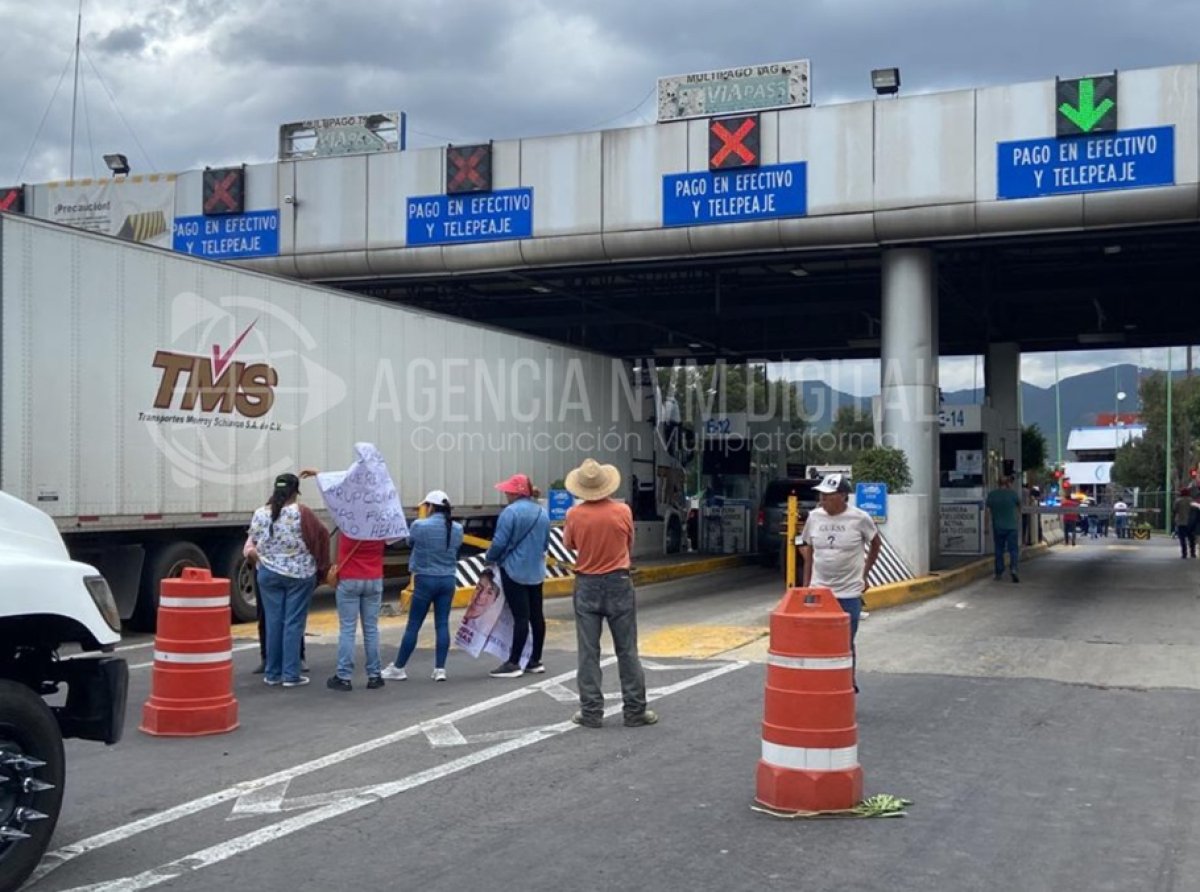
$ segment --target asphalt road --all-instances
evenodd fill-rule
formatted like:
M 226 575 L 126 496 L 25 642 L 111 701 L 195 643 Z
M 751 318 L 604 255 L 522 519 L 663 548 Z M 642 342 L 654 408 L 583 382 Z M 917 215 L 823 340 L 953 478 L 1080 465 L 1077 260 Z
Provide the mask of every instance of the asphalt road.
M 152 739 L 134 729 L 148 690 L 149 669 L 135 669 L 128 738 L 115 748 L 71 743 L 66 809 L 37 889 L 316 890 L 370 887 L 429 890 L 676 889 L 999 890 L 1200 890 L 1197 751 L 1200 744 L 1198 562 L 1180 561 L 1170 541 L 1125 545 L 1101 539 L 1028 562 L 1019 585 L 988 580 L 927 603 L 872 614 L 860 629 L 860 754 L 868 793 L 889 792 L 915 800 L 902 819 L 785 821 L 750 811 L 759 746 L 767 615 L 780 594 L 776 577 L 758 570 L 649 587 L 641 593 L 641 640 L 660 725 L 626 730 L 617 716 L 597 731 L 573 727 L 573 639 L 567 602 L 551 602 L 549 675 L 503 681 L 485 677 L 492 664 L 452 652 L 447 684 L 428 680 L 429 650 L 413 657 L 410 681 L 339 695 L 322 687 L 333 661 L 332 637 L 309 638 L 313 686 L 270 690 L 248 671 L 258 659 L 254 646 L 234 654 L 242 727 L 226 736 L 182 740 Z M 400 630 L 389 626 L 384 639 L 391 652 Z M 139 666 L 148 648 L 125 652 Z

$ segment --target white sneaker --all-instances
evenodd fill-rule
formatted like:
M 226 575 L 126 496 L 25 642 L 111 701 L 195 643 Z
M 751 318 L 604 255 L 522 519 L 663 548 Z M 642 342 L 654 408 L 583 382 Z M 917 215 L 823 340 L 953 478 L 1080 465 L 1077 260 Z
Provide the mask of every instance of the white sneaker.
M 447 680 L 446 670 L 442 668 L 435 668 L 432 673 L 431 678 L 435 681 L 441 682 Z
M 404 668 L 398 667 L 394 664 L 389 664 L 381 671 L 381 677 L 388 680 L 407 680 L 407 674 Z

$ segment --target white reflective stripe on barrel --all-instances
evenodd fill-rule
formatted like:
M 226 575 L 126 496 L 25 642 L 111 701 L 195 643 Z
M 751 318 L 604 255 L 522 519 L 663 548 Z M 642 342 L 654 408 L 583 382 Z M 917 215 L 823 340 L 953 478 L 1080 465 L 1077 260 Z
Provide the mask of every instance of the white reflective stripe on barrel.
M 768 653 L 767 665 L 793 669 L 816 670 L 834 670 L 851 669 L 853 665 L 852 657 L 835 657 L 831 658 L 811 657 L 792 657 Z
M 187 664 L 217 663 L 232 660 L 232 649 L 221 651 L 202 653 L 187 653 L 154 651 L 154 660 L 160 662 Z
M 817 770 L 828 771 L 849 769 L 858 766 L 857 745 L 840 748 L 814 748 L 794 747 L 777 744 L 762 740 L 762 759 L 769 764 L 782 768 L 797 770 Z
M 159 602 L 161 606 L 172 608 L 214 608 L 230 606 L 230 596 L 212 597 L 208 598 L 174 597 L 161 596 Z

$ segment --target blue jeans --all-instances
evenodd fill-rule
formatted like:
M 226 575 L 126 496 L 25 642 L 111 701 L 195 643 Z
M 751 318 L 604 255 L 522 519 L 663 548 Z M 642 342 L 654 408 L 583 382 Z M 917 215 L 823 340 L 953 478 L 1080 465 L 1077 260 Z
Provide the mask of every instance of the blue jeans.
M 1007 549 L 1009 556 L 1010 573 L 1016 575 L 1018 571 L 1019 557 L 1018 531 L 1014 529 L 1009 530 L 993 528 L 994 553 L 995 561 L 995 573 L 997 577 L 1002 575 L 1004 571 L 1004 554 Z
M 456 584 L 455 576 L 430 576 L 417 574 L 406 628 L 395 663 L 397 667 L 404 668 L 417 644 L 418 635 L 432 603 L 434 609 L 436 641 L 435 668 L 444 668 L 450 647 L 449 620 Z
M 382 600 L 383 579 L 347 579 L 339 580 L 336 591 L 336 602 L 339 620 L 339 636 L 336 673 L 339 678 L 351 680 L 354 668 L 353 655 L 358 621 L 361 616 L 366 673 L 369 678 L 379 676 L 381 671 L 379 648 L 378 617 Z
M 856 653 L 855 640 L 862 610 L 863 598 L 837 598 L 838 604 L 850 618 L 850 640 L 853 664 L 852 675 L 854 679 L 855 688 L 857 692 L 856 675 Z
M 301 676 L 301 648 L 311 597 L 315 588 L 316 577 L 296 578 L 282 575 L 260 565 L 257 575 L 259 596 L 262 600 L 266 635 L 266 661 L 264 677 L 268 681 L 297 681 Z

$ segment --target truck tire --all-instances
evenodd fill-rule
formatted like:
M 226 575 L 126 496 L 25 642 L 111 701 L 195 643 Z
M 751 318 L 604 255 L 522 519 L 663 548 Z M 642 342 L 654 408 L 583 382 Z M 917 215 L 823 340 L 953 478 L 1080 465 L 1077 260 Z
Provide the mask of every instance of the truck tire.
M 231 614 L 235 622 L 254 622 L 257 617 L 257 595 L 256 572 L 243 555 L 244 537 L 220 539 L 211 545 L 209 555 L 215 576 L 230 579 Z
M 48 846 L 59 816 L 63 796 L 64 774 L 63 742 L 57 721 L 41 697 L 24 685 L 10 680 L 0 680 L 0 891 L 16 890 L 38 863 Z
M 163 579 L 179 577 L 187 567 L 209 568 L 209 562 L 203 551 L 190 541 L 176 541 L 162 543 L 151 547 L 144 566 L 137 603 L 129 622 L 131 629 L 142 632 L 153 632 L 156 627 L 160 584 Z

